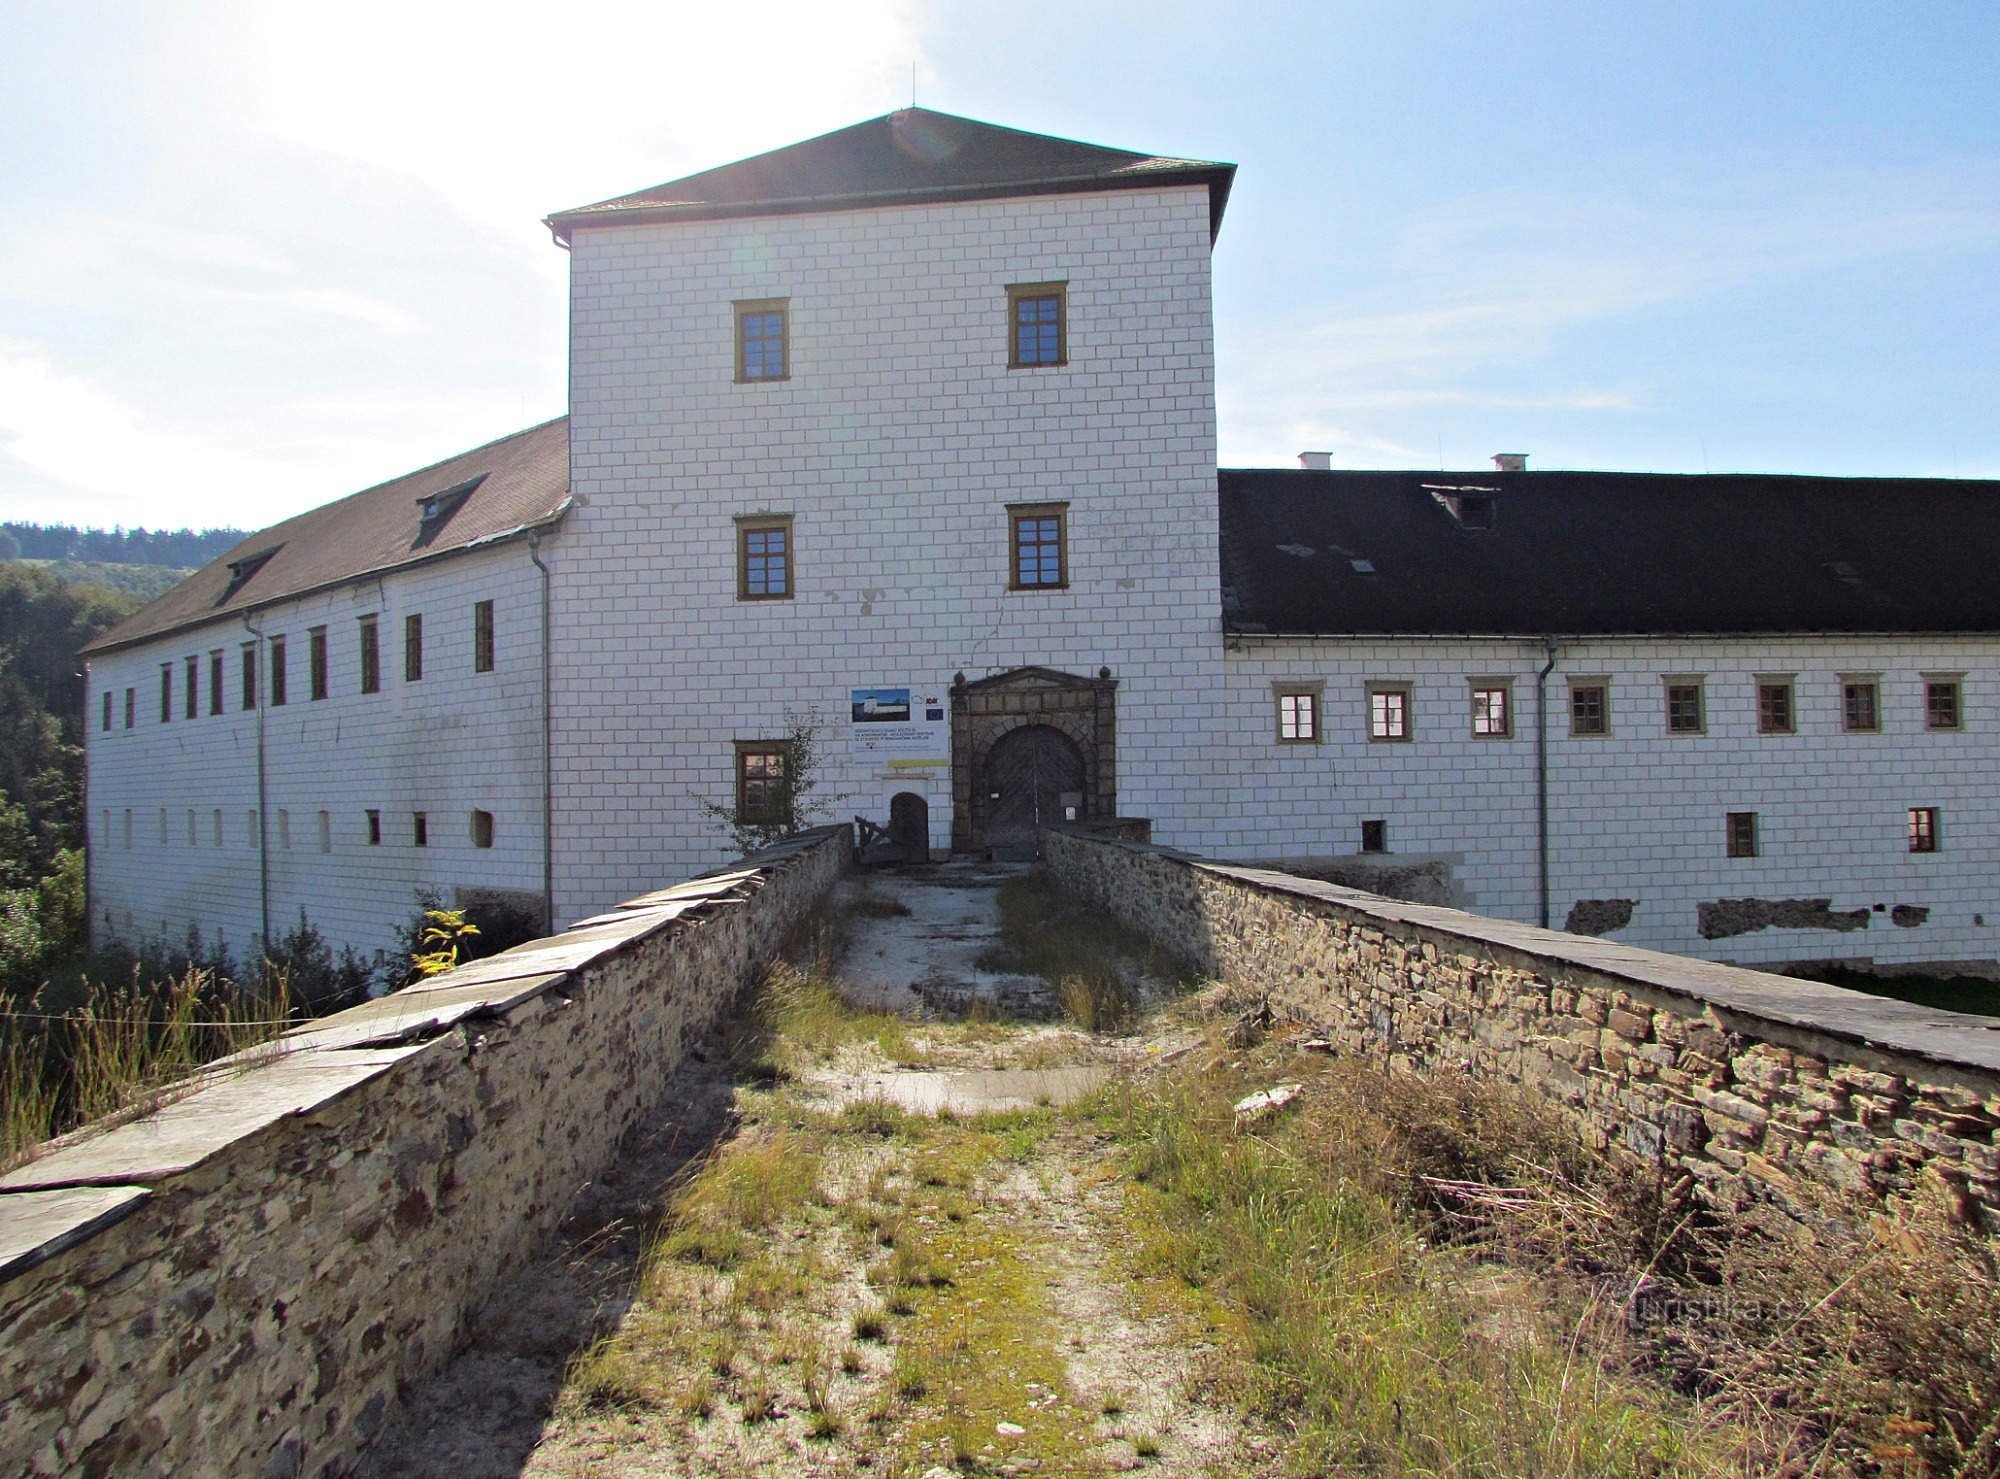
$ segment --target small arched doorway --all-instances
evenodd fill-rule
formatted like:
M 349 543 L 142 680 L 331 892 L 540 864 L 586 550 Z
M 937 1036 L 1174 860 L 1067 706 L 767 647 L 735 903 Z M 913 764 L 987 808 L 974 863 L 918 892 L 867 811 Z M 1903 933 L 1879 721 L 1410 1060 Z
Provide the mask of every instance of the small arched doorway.
M 898 793 L 891 798 L 888 831 L 890 839 L 901 851 L 903 859 L 908 862 L 927 862 L 929 858 L 929 808 L 927 800 L 921 795 L 907 791 Z
M 986 757 L 979 792 L 984 800 L 983 837 L 996 858 L 1028 861 L 1038 855 L 1037 827 L 1065 820 L 1081 820 L 1085 815 L 1086 765 L 1081 749 L 1066 735 L 1050 725 L 1036 724 L 1016 728 L 996 740 Z

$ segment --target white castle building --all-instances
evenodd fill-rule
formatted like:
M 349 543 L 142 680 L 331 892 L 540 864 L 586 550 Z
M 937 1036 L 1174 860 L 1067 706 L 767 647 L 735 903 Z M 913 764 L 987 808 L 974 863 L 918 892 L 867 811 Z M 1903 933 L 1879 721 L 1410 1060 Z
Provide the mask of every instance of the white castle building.
M 715 806 L 753 817 L 770 804 L 797 724 L 814 729 L 834 814 L 882 821 L 913 851 L 1020 852 L 1040 819 L 1149 818 L 1154 840 L 1222 859 L 1282 861 L 1396 893 L 1731 961 L 1993 962 L 2000 954 L 2000 598 L 2000 486 L 1968 482 L 1532 472 L 1352 473 L 1326 467 L 1217 472 L 1210 262 L 1234 167 L 1099 148 L 913 109 L 549 220 L 572 259 L 571 413 L 260 532 L 89 648 L 90 911 L 99 938 L 220 936 L 241 954 L 308 917 L 333 941 L 380 950 L 426 887 L 448 898 L 509 897 L 562 924 L 725 857 Z

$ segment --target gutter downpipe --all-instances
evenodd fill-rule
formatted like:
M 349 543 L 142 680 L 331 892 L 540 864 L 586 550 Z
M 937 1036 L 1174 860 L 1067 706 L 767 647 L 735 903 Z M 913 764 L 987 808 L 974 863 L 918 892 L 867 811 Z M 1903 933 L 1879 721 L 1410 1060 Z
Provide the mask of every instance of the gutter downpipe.
M 1536 757 L 1537 779 L 1538 924 L 1543 928 L 1550 928 L 1550 843 L 1549 808 L 1548 722 L 1545 697 L 1546 683 L 1557 663 L 1557 646 L 1553 636 L 1545 634 L 1543 640 L 1547 661 L 1536 676 L 1537 712 Z
M 540 647 L 541 681 L 543 871 L 544 930 L 554 932 L 552 805 L 552 714 L 551 691 L 552 657 L 550 649 L 551 603 L 551 572 L 539 554 L 540 532 L 529 534 L 530 557 L 541 576 L 540 603 Z
M 270 923 L 271 913 L 271 886 L 269 857 L 266 729 L 268 652 L 264 633 L 252 624 L 250 612 L 241 614 L 245 629 L 257 640 L 254 673 L 256 704 L 256 735 L 258 844 L 260 884 L 260 918 L 262 934 L 261 950 L 268 956 L 272 946 Z

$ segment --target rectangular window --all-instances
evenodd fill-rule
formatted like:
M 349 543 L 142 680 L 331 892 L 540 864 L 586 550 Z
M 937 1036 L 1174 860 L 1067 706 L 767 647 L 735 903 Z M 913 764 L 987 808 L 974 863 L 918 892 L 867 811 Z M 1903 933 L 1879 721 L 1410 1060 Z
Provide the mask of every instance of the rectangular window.
M 269 639 L 269 703 L 273 708 L 286 705 L 288 694 L 288 681 L 286 637 L 275 636 Z
M 1726 855 L 1732 858 L 1742 858 L 1755 857 L 1759 855 L 1757 816 L 1755 812 L 1732 812 L 1726 814 Z
M 1909 808 L 1907 815 L 1907 850 L 1914 853 L 1929 853 L 1939 851 L 1939 810 L 1934 807 Z
M 1795 713 L 1793 680 L 1789 677 L 1762 677 L 1757 682 L 1757 714 L 1758 732 L 1764 734 L 1791 734 L 1795 732 Z
M 246 812 L 246 845 L 255 851 L 261 844 L 261 836 L 258 810 L 251 809 Z
M 494 671 L 495 663 L 495 645 L 494 604 L 492 600 L 482 600 L 474 604 L 474 672 L 483 673 Z
M 494 829 L 494 819 L 492 813 L 482 810 L 474 810 L 471 814 L 471 838 L 475 848 L 487 849 L 493 847 Z
M 224 710 L 224 653 L 218 649 L 209 653 L 209 713 L 213 716 L 221 715 Z
M 102 696 L 102 729 L 107 732 L 112 728 L 113 700 L 111 692 L 107 690 Z
M 1318 707 L 1321 688 L 1314 686 L 1282 686 L 1275 690 L 1277 714 L 1277 740 L 1281 743 L 1317 743 L 1319 739 Z
M 1879 680 L 1873 675 L 1863 676 L 1847 676 L 1842 678 L 1842 721 L 1844 731 L 1852 733 L 1873 733 L 1879 730 Z
M 214 808 L 211 813 L 211 831 L 212 845 L 220 849 L 223 845 L 223 814 L 220 808 Z
M 1066 364 L 1066 282 L 1044 282 L 1008 286 L 1010 368 L 1057 366 Z
M 1677 678 L 1665 679 L 1666 728 L 1669 734 L 1697 735 L 1705 732 L 1704 684 L 1700 678 Z
M 1935 731 L 1956 731 L 1962 727 L 1961 678 L 1955 675 L 1925 675 L 1925 729 Z
M 123 846 L 125 850 L 131 850 L 133 845 L 133 813 L 131 808 L 125 808 L 122 813 Z
M 1576 679 L 1569 682 L 1570 716 L 1570 734 L 1579 737 L 1603 737 L 1609 735 L 1609 683 L 1602 679 Z
M 381 812 L 377 809 L 367 809 L 365 813 L 367 843 L 372 846 L 381 844 Z
M 1471 684 L 1471 716 L 1472 734 L 1479 738 L 1506 738 L 1511 736 L 1511 684 L 1503 680 L 1474 680 Z
M 1411 705 L 1410 690 L 1407 685 L 1371 685 L 1368 690 L 1368 710 L 1369 738 L 1373 741 L 1405 742 L 1411 738 Z
M 1369 819 L 1361 822 L 1361 851 L 1365 853 L 1378 853 L 1387 851 L 1386 838 L 1386 819 Z
M 426 847 L 428 843 L 428 829 L 427 814 L 422 812 L 412 813 L 412 837 L 413 845 L 417 847 Z
M 771 824 L 787 820 L 788 791 L 785 785 L 790 746 L 784 741 L 737 742 L 736 762 L 737 821 L 749 824 Z
M 323 626 L 308 629 L 309 680 L 309 698 L 313 701 L 324 700 L 328 695 L 328 660 L 327 629 Z
M 194 656 L 187 656 L 184 661 L 184 718 L 191 720 L 199 715 L 198 695 L 199 659 Z
M 789 515 L 739 518 L 736 522 L 738 593 L 739 600 L 789 599 L 793 596 L 792 519 Z
M 291 850 L 291 841 L 289 815 L 288 809 L 280 809 L 277 814 L 279 846 L 283 850 Z
M 246 712 L 257 708 L 258 664 L 257 644 L 247 643 L 242 645 L 240 652 L 240 708 Z
M 158 841 L 162 846 L 168 843 L 168 814 L 165 806 L 158 809 Z
M 405 622 L 404 681 L 417 682 L 423 678 L 423 619 L 420 613 L 406 614 Z
M 187 846 L 192 849 L 198 845 L 198 837 L 197 814 L 193 808 L 188 808 L 185 817 Z
M 736 378 L 738 383 L 783 380 L 789 378 L 788 331 L 788 298 L 736 301 L 735 306 L 736 346 Z
M 380 689 L 380 658 L 378 621 L 375 615 L 359 617 L 360 691 L 365 694 L 377 693 Z
M 319 851 L 323 853 L 330 853 L 332 844 L 330 812 L 323 810 L 318 813 L 318 831 Z
M 124 727 L 128 730 L 134 728 L 135 718 L 135 689 L 127 687 L 124 692 Z
M 1066 586 L 1066 503 L 1010 505 L 1011 588 L 1016 590 L 1061 588 Z
M 163 724 L 169 723 L 172 718 L 172 680 L 173 668 L 171 662 L 160 664 L 160 692 L 159 722 Z

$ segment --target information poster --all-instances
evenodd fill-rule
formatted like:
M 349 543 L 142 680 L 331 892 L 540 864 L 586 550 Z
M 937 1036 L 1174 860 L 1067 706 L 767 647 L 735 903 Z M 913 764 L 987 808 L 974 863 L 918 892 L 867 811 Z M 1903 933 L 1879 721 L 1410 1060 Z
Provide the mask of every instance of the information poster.
M 942 688 L 923 689 L 882 687 L 851 690 L 850 735 L 855 759 L 886 773 L 948 770 L 950 745 L 949 722 Z

